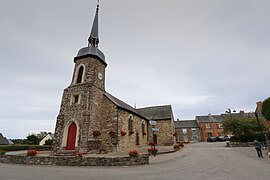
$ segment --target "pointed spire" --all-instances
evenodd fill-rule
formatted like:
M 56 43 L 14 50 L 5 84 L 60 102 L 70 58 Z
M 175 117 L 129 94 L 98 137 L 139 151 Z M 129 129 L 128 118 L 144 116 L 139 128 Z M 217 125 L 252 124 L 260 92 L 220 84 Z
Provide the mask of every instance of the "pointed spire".
M 80 59 L 88 57 L 97 57 L 100 62 L 104 64 L 106 68 L 107 64 L 105 60 L 105 56 L 101 50 L 99 49 L 98 48 L 99 41 L 98 32 L 98 18 L 99 4 L 99 0 L 97 2 L 97 4 L 96 13 L 94 19 L 94 20 L 91 31 L 90 36 L 88 39 L 88 46 L 80 49 L 76 57 L 74 57 L 74 62 L 75 62 Z
M 90 32 L 90 37 L 88 39 L 88 46 L 91 47 L 89 46 L 94 47 L 98 47 L 99 40 L 98 33 L 98 18 L 99 4 L 99 0 L 98 0 L 97 5 L 96 12 L 94 20 L 92 27 L 91 34 Z

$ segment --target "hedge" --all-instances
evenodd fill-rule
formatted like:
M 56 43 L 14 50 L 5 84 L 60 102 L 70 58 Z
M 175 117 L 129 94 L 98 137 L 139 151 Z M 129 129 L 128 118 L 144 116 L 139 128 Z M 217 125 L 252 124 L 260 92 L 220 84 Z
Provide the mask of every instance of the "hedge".
M 263 134 L 250 134 L 248 135 L 240 135 L 239 137 L 233 136 L 230 138 L 230 141 L 235 142 L 253 142 L 257 137 L 258 141 L 265 141 L 265 135 Z M 267 134 L 268 140 L 270 139 L 270 135 L 269 133 Z
M 38 145 L 0 145 L 0 150 L 5 151 L 18 151 L 23 150 L 34 149 L 40 151 L 47 151 L 51 150 L 51 146 L 47 145 L 40 146 Z

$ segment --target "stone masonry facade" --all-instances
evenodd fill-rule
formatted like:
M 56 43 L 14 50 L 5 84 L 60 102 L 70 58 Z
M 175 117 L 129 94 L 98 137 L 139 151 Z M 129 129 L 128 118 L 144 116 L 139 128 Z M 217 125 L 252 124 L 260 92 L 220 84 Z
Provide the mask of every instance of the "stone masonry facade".
M 170 146 L 174 144 L 175 143 L 175 139 L 173 135 L 174 131 L 174 125 L 172 125 L 172 120 L 158 120 L 157 123 L 156 128 L 159 128 L 159 130 L 160 131 L 156 132 L 157 136 L 157 144 L 161 146 Z
M 136 115 L 133 115 L 125 111 L 121 110 L 119 112 L 119 128 L 118 132 L 119 136 L 119 148 L 122 152 L 123 151 L 127 149 L 130 149 L 142 146 L 146 146 L 148 145 L 148 141 L 147 140 L 148 134 L 147 130 L 148 122 L 141 118 Z M 133 126 L 132 129 L 133 133 L 130 133 L 128 127 L 128 119 L 131 118 L 133 122 Z M 121 135 L 121 131 L 124 132 L 126 132 L 126 135 Z M 144 127 L 144 131 L 143 132 L 143 127 Z

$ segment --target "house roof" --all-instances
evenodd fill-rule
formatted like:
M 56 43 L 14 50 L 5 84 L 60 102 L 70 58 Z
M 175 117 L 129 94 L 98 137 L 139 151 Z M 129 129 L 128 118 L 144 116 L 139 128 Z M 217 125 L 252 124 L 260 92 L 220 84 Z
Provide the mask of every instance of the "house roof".
M 199 128 L 198 124 L 196 120 L 177 120 L 179 121 L 175 121 L 175 128 Z
M 117 106 L 118 106 L 118 107 L 130 112 L 135 114 L 144 119 L 149 120 L 146 116 L 142 115 L 139 111 L 126 103 L 110 94 L 107 92 L 105 92 L 104 95 L 110 100 Z
M 243 111 L 238 112 L 240 113 L 233 113 L 230 115 L 231 114 L 221 114 L 222 117 L 226 119 L 229 119 L 231 115 L 232 117 L 233 118 L 256 118 L 255 112 L 250 112 L 246 113 Z M 258 112 L 257 115 L 258 113 L 258 118 L 261 119 L 265 119 L 262 114 Z
M 3 136 L 1 132 L 0 135 L 0 145 L 8 145 L 9 143 L 7 139 L 5 139 L 7 138 Z
M 137 111 L 141 114 L 149 119 L 158 120 L 169 120 L 173 119 L 173 115 L 172 106 L 170 105 L 164 105 L 162 106 L 154 106 L 142 108 L 138 108 Z
M 218 123 L 223 121 L 226 120 L 222 117 L 224 116 L 218 115 L 207 115 L 205 116 L 196 116 L 196 119 L 198 119 L 199 123 L 205 122 L 209 123 L 214 122 L 218 122 Z

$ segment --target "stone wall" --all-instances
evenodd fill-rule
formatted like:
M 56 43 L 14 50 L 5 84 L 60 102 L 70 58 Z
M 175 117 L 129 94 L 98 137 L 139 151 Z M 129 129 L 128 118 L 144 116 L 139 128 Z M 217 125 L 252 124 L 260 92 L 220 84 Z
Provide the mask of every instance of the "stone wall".
M 176 130 L 175 130 L 177 134 L 177 141 L 184 141 L 184 134 L 183 129 L 186 129 L 187 133 L 186 135 L 188 142 L 193 141 L 200 141 L 200 132 L 199 128 L 176 128 Z M 195 132 L 192 132 L 192 129 L 195 129 Z
M 118 121 L 119 125 L 118 133 L 119 145 L 119 150 L 122 151 L 126 150 L 130 150 L 139 146 L 147 146 L 148 144 L 148 140 L 147 142 L 148 137 L 148 133 L 147 129 L 148 123 L 147 121 L 141 118 L 134 114 L 132 114 L 126 111 L 119 109 L 119 117 Z M 128 121 L 130 116 L 132 117 L 133 123 L 133 128 L 134 134 L 129 135 L 128 125 Z M 145 124 L 145 135 L 143 135 L 142 128 L 142 124 Z M 139 136 L 139 145 L 136 145 L 136 136 L 138 136 L 137 139 Z M 125 137 L 121 135 L 121 131 L 127 132 L 126 133 Z
M 174 131 L 174 126 L 172 126 L 172 120 L 158 120 L 157 123 L 158 124 L 153 127 L 158 128 L 159 128 L 159 131 L 157 133 L 157 142 L 159 146 L 170 146 L 174 144 L 175 143 L 175 139 L 173 135 Z M 152 141 L 153 136 L 151 132 L 150 140 Z M 151 128 L 150 129 L 151 131 Z
M 102 106 L 97 107 L 98 109 L 96 110 L 100 113 L 97 114 L 97 119 L 98 121 L 95 127 L 94 128 L 95 130 L 99 130 L 101 133 L 101 134 L 97 139 L 101 140 L 101 149 L 105 149 L 107 153 L 108 152 L 112 152 L 116 151 L 116 140 L 115 136 L 111 136 L 109 133 L 111 132 L 109 131 L 114 131 L 116 134 L 116 129 L 117 129 L 116 125 L 117 119 L 117 106 L 112 103 L 107 97 L 103 95 L 103 97 Z
M 3 155 L 5 156 L 0 156 L 0 163 L 16 164 L 37 165 L 42 165 L 63 166 L 125 166 L 144 165 L 149 164 L 149 155 L 141 155 L 137 158 L 123 157 L 74 157 L 66 156 L 62 157 L 56 156 L 32 156 L 12 155 Z

